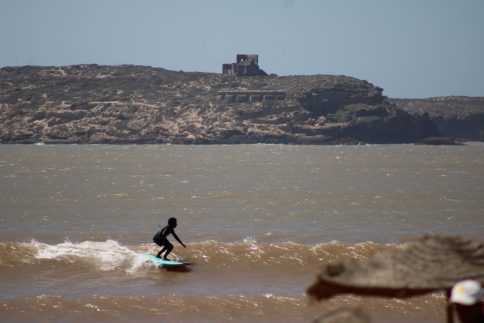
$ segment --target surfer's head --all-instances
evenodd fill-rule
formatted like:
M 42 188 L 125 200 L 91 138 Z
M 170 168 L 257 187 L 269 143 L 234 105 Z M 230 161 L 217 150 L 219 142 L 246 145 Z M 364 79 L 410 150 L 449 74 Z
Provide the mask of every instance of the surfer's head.
M 173 217 L 172 217 L 168 219 L 168 225 L 173 228 L 175 228 L 177 225 L 177 219 Z

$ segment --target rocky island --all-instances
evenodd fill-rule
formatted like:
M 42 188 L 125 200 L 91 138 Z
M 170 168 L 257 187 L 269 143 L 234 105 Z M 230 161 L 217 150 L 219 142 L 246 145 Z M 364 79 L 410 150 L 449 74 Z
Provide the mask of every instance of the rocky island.
M 57 67 L 42 67 L 34 66 L 0 68 L 0 143 L 138 143 L 213 144 L 265 143 L 305 144 L 412 143 L 443 136 L 476 140 L 482 139 L 484 108 L 483 99 L 467 99 L 474 108 L 466 114 L 466 121 L 462 122 L 463 109 L 454 109 L 450 117 L 443 112 L 446 100 L 435 102 L 390 99 L 382 95 L 382 89 L 366 81 L 346 76 L 323 75 L 305 76 L 284 76 L 268 75 L 257 67 L 253 57 L 249 55 L 234 64 L 224 64 L 224 74 L 193 72 L 171 71 L 160 68 L 128 65 L 116 66 L 80 65 Z M 465 99 L 457 98 L 454 103 Z

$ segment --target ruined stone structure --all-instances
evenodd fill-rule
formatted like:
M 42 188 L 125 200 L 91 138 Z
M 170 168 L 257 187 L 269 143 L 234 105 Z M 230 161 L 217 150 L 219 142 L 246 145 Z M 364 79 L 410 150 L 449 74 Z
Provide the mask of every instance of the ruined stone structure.
M 250 90 L 242 90 L 238 91 L 230 90 L 225 91 L 218 91 L 218 99 L 228 103 L 239 102 L 253 102 L 264 101 L 281 100 L 285 100 L 287 94 L 283 91 L 272 91 Z
M 267 75 L 263 70 L 259 68 L 258 63 L 258 55 L 254 54 L 237 54 L 236 59 L 236 63 L 223 64 L 222 69 L 224 74 L 235 76 L 248 76 Z

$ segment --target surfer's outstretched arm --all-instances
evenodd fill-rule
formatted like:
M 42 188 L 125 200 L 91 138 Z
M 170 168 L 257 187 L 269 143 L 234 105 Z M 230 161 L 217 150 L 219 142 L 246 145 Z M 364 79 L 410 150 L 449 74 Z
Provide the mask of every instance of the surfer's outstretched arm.
M 174 231 L 173 233 L 172 233 L 176 240 L 185 248 L 186 248 L 186 246 L 179 238 Z

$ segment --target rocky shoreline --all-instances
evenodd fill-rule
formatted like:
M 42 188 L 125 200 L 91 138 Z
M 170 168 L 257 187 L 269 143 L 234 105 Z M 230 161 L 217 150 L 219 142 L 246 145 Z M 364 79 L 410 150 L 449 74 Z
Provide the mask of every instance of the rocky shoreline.
M 400 108 L 413 115 L 419 115 L 428 114 L 430 119 L 436 124 L 441 135 L 459 141 L 484 141 L 484 97 L 446 96 L 448 97 L 439 97 L 423 99 L 390 99 L 390 101 Z
M 455 140 L 481 140 L 484 136 L 484 98 L 451 97 L 420 100 L 390 99 L 382 95 L 382 89 L 366 81 L 344 76 L 325 75 L 280 77 L 273 75 L 244 77 L 210 73 L 171 71 L 160 68 L 126 65 L 118 66 L 74 65 L 59 67 L 8 67 L 0 69 L 0 143 L 102 143 L 119 144 L 132 143 L 217 144 L 274 143 L 297 144 L 415 143 L 420 142 L 433 143 L 429 138 L 437 138 L 437 142 L 448 144 Z M 449 137 L 447 142 L 441 137 Z

